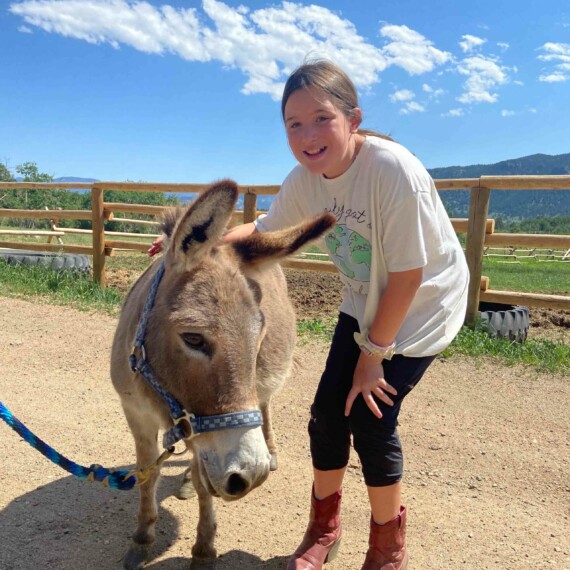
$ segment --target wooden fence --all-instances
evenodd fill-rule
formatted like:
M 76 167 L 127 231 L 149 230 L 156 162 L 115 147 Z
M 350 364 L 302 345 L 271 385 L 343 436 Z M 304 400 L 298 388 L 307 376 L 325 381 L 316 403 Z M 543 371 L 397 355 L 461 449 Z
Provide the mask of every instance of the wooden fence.
M 566 251 L 570 249 L 570 235 L 518 234 L 495 233 L 493 220 L 487 219 L 491 189 L 498 190 L 570 190 L 570 176 L 484 176 L 479 178 L 435 180 L 437 190 L 470 190 L 469 218 L 465 219 L 451 219 L 456 232 L 467 234 L 466 256 L 471 276 L 469 289 L 466 322 L 470 324 L 476 322 L 479 300 L 510 304 L 523 304 L 528 306 L 570 310 L 570 296 L 500 291 L 489 289 L 489 279 L 482 275 L 482 261 L 485 247 L 507 247 L 548 248 Z M 92 246 L 66 244 L 38 243 L 28 243 L 0 240 L 0 248 L 6 248 L 42 251 L 59 251 L 91 255 L 93 259 L 93 277 L 104 288 L 106 284 L 105 273 L 105 257 L 113 254 L 115 250 L 147 251 L 149 242 L 135 242 L 120 238 L 131 237 L 136 234 L 104 231 L 104 221 L 113 219 L 116 213 L 128 213 L 158 215 L 163 211 L 163 207 L 157 206 L 104 202 L 105 190 L 183 193 L 199 193 L 208 188 L 206 184 L 134 183 L 103 182 L 86 183 L 21 183 L 5 182 L 0 184 L 0 189 L 83 189 L 91 191 L 91 210 L 28 210 L 0 209 L 0 217 L 52 220 L 52 231 L 44 234 L 51 238 L 61 238 L 61 233 L 72 233 L 67 229 L 57 228 L 57 221 L 64 219 L 91 220 L 93 230 L 83 230 L 92 234 Z M 253 221 L 258 216 L 257 195 L 275 195 L 280 187 L 276 185 L 257 185 L 253 186 L 240 186 L 239 190 L 244 197 L 244 209 L 240 216 L 243 222 Z M 291 268 L 323 271 L 337 271 L 330 261 L 291 258 L 284 264 Z M 141 233 L 141 237 L 153 237 Z

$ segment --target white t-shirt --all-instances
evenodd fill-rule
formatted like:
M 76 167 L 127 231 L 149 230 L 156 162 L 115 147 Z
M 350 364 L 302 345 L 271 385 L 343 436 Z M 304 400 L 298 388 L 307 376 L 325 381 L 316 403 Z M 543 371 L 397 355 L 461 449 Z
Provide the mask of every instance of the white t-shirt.
M 291 226 L 325 211 L 336 215 L 337 223 L 324 238 L 329 254 L 339 271 L 343 286 L 343 298 L 340 310 L 356 318 L 361 330 L 368 329 L 374 319 L 380 297 L 387 284 L 388 273 L 423 268 L 422 282 L 396 338 L 396 353 L 416 357 L 435 355 L 449 345 L 460 329 L 464 321 L 467 301 L 468 271 L 464 254 L 432 179 L 419 160 L 400 144 L 377 137 L 368 136 L 351 167 L 339 177 L 331 179 L 311 173 L 299 165 L 288 175 L 267 214 L 256 221 L 258 231 L 271 231 Z

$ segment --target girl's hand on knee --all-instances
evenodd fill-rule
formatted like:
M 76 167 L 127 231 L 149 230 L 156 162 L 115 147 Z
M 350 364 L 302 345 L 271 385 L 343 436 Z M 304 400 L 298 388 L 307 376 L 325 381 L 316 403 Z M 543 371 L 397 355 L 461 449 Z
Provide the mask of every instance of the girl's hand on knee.
M 374 415 L 378 418 L 382 418 L 382 414 L 373 396 L 375 396 L 388 405 L 392 406 L 393 402 L 387 394 L 397 395 L 397 391 L 389 384 L 385 381 L 383 366 L 374 358 L 361 353 L 356 367 L 353 379 L 353 385 L 351 390 L 348 395 L 345 408 L 345 416 L 349 416 L 353 404 L 358 395 L 361 394 L 365 402 Z

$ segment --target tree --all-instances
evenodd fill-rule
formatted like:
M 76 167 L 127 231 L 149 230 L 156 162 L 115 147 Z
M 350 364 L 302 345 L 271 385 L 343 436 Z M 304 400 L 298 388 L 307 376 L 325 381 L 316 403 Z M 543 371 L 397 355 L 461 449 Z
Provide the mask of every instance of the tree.
M 53 176 L 46 173 L 40 173 L 38 169 L 37 164 L 33 162 L 26 162 L 16 167 L 16 172 L 20 174 L 23 178 L 23 182 L 50 182 L 53 180 Z
M 14 181 L 14 179 L 9 170 L 7 166 L 7 164 L 0 162 L 0 182 L 9 182 Z
M 53 191 L 22 189 L 14 189 L 6 192 L 2 197 L 2 206 L 7 208 L 18 209 L 43 209 L 46 207 L 54 207 L 57 201 L 57 196 L 55 196 Z M 39 171 L 36 163 L 32 162 L 26 162 L 15 167 L 16 172 L 21 175 L 24 182 L 52 182 L 53 176 Z M 35 220 L 12 219 L 8 219 L 8 224 L 31 228 L 35 227 Z M 7 171 L 11 181 L 15 180 L 9 173 L 8 169 L 5 167 L 4 177 Z M 40 221 L 38 225 L 47 227 L 47 221 Z M 0 167 L 0 178 L 4 169 Z
M 9 170 L 6 164 L 0 162 L 0 182 L 8 182 L 15 181 Z M 0 207 L 5 207 L 4 202 L 6 198 L 10 192 L 10 190 L 0 190 Z

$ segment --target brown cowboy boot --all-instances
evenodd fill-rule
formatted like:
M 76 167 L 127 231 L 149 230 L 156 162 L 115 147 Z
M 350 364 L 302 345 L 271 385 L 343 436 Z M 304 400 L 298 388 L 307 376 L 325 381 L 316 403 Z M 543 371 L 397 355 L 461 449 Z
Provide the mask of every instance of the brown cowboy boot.
M 377 525 L 371 516 L 370 527 L 369 547 L 364 564 L 360 570 L 405 570 L 408 563 L 408 555 L 405 542 L 406 536 L 406 524 L 407 512 L 405 506 L 401 506 L 399 514 L 395 517 L 383 525 Z
M 340 544 L 341 534 L 341 527 L 340 514 L 342 489 L 321 500 L 316 500 L 313 488 L 311 499 L 311 508 L 309 524 L 301 543 L 287 563 L 286 570 L 320 570 L 323 565 L 335 557 Z

